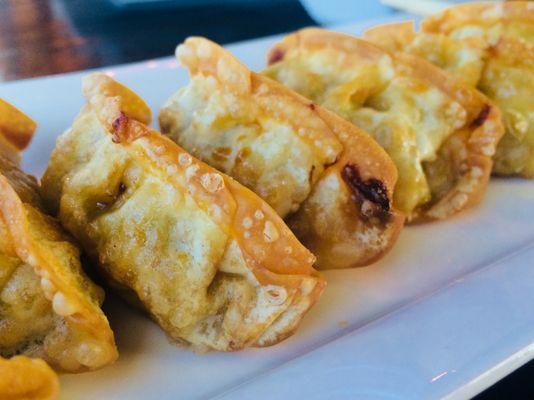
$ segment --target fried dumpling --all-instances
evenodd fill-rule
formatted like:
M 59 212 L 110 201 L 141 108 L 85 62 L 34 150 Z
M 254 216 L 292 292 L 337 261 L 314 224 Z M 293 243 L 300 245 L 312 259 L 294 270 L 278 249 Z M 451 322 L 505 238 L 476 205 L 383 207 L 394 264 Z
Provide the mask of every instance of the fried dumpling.
M 416 33 L 413 20 L 379 25 L 364 32 L 363 38 L 390 52 L 405 52 L 418 56 L 447 71 L 454 74 L 462 83 L 472 86 L 476 86 L 481 76 L 484 66 L 484 59 L 485 47 L 481 40 L 457 40 L 442 34 L 436 34 Z
M 106 75 L 94 74 L 83 79 L 83 90 L 87 102 L 68 131 L 59 138 L 43 180 L 43 189 L 48 206 L 57 212 L 63 224 L 81 243 L 98 264 L 99 270 L 107 281 L 129 300 L 144 307 L 172 339 L 201 351 L 208 350 L 233 351 L 249 346 L 266 346 L 279 342 L 294 332 L 302 317 L 319 297 L 325 285 L 323 277 L 313 269 L 314 257 L 294 236 L 272 209 L 256 195 L 230 178 L 194 158 L 160 133 L 146 126 L 150 119 L 150 110 L 142 100 Z
M 423 21 L 419 32 L 415 31 L 413 22 L 405 22 L 375 27 L 366 32 L 365 37 L 384 48 L 397 51 L 404 51 L 421 57 L 454 74 L 461 80 L 477 88 L 489 97 L 501 109 L 506 131 L 496 150 L 493 172 L 502 175 L 519 175 L 534 179 L 534 114 L 531 109 L 534 96 L 534 3 L 523 1 L 514 1 L 504 3 L 474 3 L 455 6 Z
M 107 320 L 100 308 L 103 298 L 103 291 L 91 282 L 82 271 L 77 248 L 62 230 L 57 221 L 44 213 L 37 183 L 34 178 L 23 173 L 13 161 L 19 158 L 17 153 L 26 145 L 36 125 L 13 107 L 3 103 L 0 112 L 8 108 L 13 124 L 9 124 L 4 114 L 0 118 L 0 135 L 2 139 L 0 155 L 0 356 L 9 357 L 19 354 L 42 358 L 56 368 L 71 372 L 99 368 L 114 361 L 117 356 L 113 335 Z
M 499 110 L 477 91 L 459 83 L 456 79 L 420 58 L 400 53 L 392 54 L 367 42 L 348 35 L 312 28 L 289 35 L 271 49 L 268 58 L 270 66 L 264 73 L 341 115 L 372 134 L 393 159 L 398 169 L 399 177 L 394 193 L 394 205 L 412 221 L 446 218 L 479 202 L 487 185 L 495 147 L 503 131 Z
M 59 390 L 59 381 L 57 376 L 51 368 L 41 359 L 32 359 L 25 356 L 16 356 L 9 359 L 0 358 L 0 399 L 5 400 L 52 400 L 57 398 Z
M 392 160 L 369 135 L 343 119 L 268 78 L 253 72 L 215 43 L 203 38 L 190 38 L 177 48 L 177 56 L 182 65 L 190 70 L 191 82 L 172 96 L 161 110 L 159 117 L 162 132 L 199 158 L 228 174 L 258 194 L 284 218 L 295 234 L 317 257 L 317 266 L 322 269 L 351 267 L 369 264 L 383 255 L 393 244 L 403 224 L 403 216 L 397 212 L 391 203 L 397 172 Z
M 19 152 L 27 146 L 31 139 L 36 128 L 36 124 L 34 121 L 12 105 L 1 99 L 0 100 L 0 157 L 6 158 L 17 165 L 20 160 Z

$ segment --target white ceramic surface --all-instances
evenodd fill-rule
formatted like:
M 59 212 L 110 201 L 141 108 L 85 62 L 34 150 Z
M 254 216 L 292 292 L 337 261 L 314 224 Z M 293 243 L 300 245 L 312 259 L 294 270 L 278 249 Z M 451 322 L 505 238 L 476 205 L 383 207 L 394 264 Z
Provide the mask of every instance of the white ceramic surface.
M 277 346 L 229 354 L 212 353 L 201 355 L 170 345 L 156 325 L 143 316 L 126 308 L 119 300 L 109 298 L 105 306 L 118 342 L 120 357 L 116 364 L 97 372 L 61 377 L 62 399 L 187 399 L 191 398 L 260 399 L 306 398 L 311 399 L 406 399 L 467 398 L 483 389 L 532 358 L 534 354 L 534 181 L 494 179 L 491 183 L 483 205 L 448 221 L 406 228 L 389 256 L 373 266 L 359 269 L 327 272 L 328 286 L 323 297 L 307 316 L 295 335 Z M 0 86 L 0 96 L 22 108 L 39 122 L 39 129 L 22 162 L 27 171 L 41 175 L 57 135 L 67 128 L 83 102 L 80 92 L 80 73 L 9 83 Z M 165 99 L 187 80 L 186 75 L 171 58 L 105 69 L 141 94 L 156 111 Z M 254 69 L 264 66 L 264 54 L 273 37 L 229 46 L 230 50 Z M 358 24 L 337 29 L 358 33 L 365 26 Z

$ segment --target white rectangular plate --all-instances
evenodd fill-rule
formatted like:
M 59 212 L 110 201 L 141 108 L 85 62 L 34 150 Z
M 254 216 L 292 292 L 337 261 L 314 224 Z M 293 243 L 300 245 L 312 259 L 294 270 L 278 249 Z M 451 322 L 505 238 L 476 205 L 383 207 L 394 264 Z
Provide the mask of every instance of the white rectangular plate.
M 379 263 L 366 268 L 327 272 L 328 287 L 324 295 L 307 316 L 294 336 L 274 347 L 226 354 L 214 353 L 199 355 L 170 344 L 157 326 L 145 317 L 127 308 L 121 301 L 110 298 L 105 307 L 116 335 L 120 356 L 116 364 L 96 372 L 61 376 L 62 399 L 159 399 L 218 398 L 233 399 L 330 398 L 343 399 L 466 398 L 480 391 L 532 358 L 534 354 L 534 181 L 493 179 L 483 202 L 480 206 L 447 221 L 405 228 L 392 251 Z M 69 126 L 83 102 L 80 92 L 80 78 L 84 72 L 9 83 L 0 86 L 0 97 L 12 102 L 38 121 L 39 128 L 23 162 L 25 170 L 40 176 L 44 170 L 56 137 Z M 186 74 L 171 57 L 107 69 L 118 79 L 146 98 L 155 113 L 169 95 L 187 82 Z M 269 38 L 228 46 L 229 50 L 255 70 L 263 68 L 265 51 L 274 39 Z M 369 24 L 337 27 L 343 31 L 358 33 Z

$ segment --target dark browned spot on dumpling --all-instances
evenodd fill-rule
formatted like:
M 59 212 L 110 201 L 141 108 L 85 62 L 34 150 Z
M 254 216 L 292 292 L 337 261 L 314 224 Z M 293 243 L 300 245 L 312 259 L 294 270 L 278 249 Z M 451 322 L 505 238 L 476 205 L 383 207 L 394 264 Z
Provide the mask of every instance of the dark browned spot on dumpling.
M 270 65 L 280 61 L 284 58 L 285 54 L 285 53 L 282 49 L 278 48 L 276 48 L 269 54 L 268 63 Z
M 491 110 L 491 106 L 487 104 L 484 104 L 484 105 L 479 113 L 471 123 L 471 127 L 474 128 L 481 126 L 485 122 L 489 115 Z
M 110 209 L 119 199 L 127 190 L 127 186 L 124 182 L 120 182 L 116 189 L 107 191 L 103 195 L 99 196 L 94 205 L 93 217 L 100 215 Z
M 362 215 L 368 218 L 376 218 L 385 223 L 389 219 L 390 203 L 387 192 L 387 188 L 382 181 L 372 178 L 365 180 L 362 179 L 358 169 L 354 164 L 348 164 L 343 167 L 342 173 L 342 177 L 349 187 L 352 193 L 353 198 L 360 206 Z
M 313 103 L 311 103 L 307 106 L 313 111 L 316 109 L 316 105 Z
M 308 181 L 311 186 L 313 182 L 313 174 L 315 170 L 315 165 L 312 165 L 312 166 L 309 172 Z
M 218 147 L 213 150 L 212 155 L 213 159 L 216 161 L 225 162 L 223 161 L 229 160 L 228 159 L 232 152 L 232 149 L 229 147 Z
M 114 143 L 120 143 L 123 132 L 125 132 L 127 128 L 128 120 L 128 119 L 125 113 L 121 111 L 119 117 L 118 117 L 113 121 L 112 126 L 113 131 L 112 134 L 112 139 Z
M 325 170 L 331 166 L 337 163 L 340 157 L 340 155 L 338 154 L 335 159 L 331 162 L 330 162 L 323 164 L 323 167 Z
M 242 163 L 243 162 L 250 156 L 252 152 L 250 148 L 251 147 L 243 147 L 238 153 L 236 157 L 236 164 Z

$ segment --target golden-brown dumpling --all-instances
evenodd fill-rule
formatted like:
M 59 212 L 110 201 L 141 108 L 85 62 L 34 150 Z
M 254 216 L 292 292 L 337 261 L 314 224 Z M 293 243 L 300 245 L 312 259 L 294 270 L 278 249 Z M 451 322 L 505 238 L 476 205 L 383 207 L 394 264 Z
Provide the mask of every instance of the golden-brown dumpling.
M 454 74 L 461 80 L 479 89 L 498 105 L 502 112 L 506 133 L 498 145 L 494 160 L 493 173 L 505 175 L 519 175 L 534 179 L 534 115 L 532 108 L 534 93 L 534 4 L 526 1 L 513 1 L 504 3 L 473 3 L 456 6 L 423 21 L 420 32 L 416 32 L 412 22 L 406 22 L 375 27 L 365 33 L 365 37 L 384 48 L 392 50 L 403 51 L 419 56 Z
M 392 246 L 403 223 L 403 218 L 391 205 L 392 193 L 397 173 L 391 159 L 370 136 L 341 118 L 266 77 L 252 72 L 221 47 L 204 38 L 190 38 L 177 48 L 177 56 L 182 64 L 190 70 L 191 82 L 171 97 L 162 109 L 159 116 L 161 131 L 200 159 L 230 175 L 262 197 L 285 219 L 296 235 L 317 257 L 319 269 L 345 268 L 368 264 L 381 257 Z
M 18 151 L 26 145 L 31 136 L 35 125 L 16 109 L 4 103 L 0 108 L 0 114 L 8 107 L 14 125 L 9 125 L 4 113 L 0 118 L 0 136 L 8 146 L 0 144 L 0 356 L 9 357 L 19 354 L 42 358 L 55 367 L 70 372 L 99 368 L 114 361 L 117 356 L 113 335 L 106 318 L 99 307 L 103 299 L 103 291 L 91 282 L 82 271 L 77 248 L 62 230 L 57 221 L 44 213 L 36 180 L 20 171 L 14 160 L 18 159 Z M 20 140 L 12 133 L 21 130 Z
M 0 156 L 8 159 L 17 165 L 20 160 L 19 152 L 27 146 L 31 139 L 36 127 L 36 123 L 34 121 L 12 105 L 1 99 L 0 100 Z
M 33 359 L 23 356 L 16 356 L 6 360 L 0 356 L 0 399 L 5 400 L 51 400 L 56 399 L 59 391 L 59 381 L 57 376 L 54 372 L 43 360 L 37 359 Z
M 264 73 L 343 116 L 358 126 L 373 134 L 375 138 L 391 156 L 399 171 L 399 178 L 395 188 L 393 204 L 411 220 L 442 219 L 479 202 L 485 190 L 490 173 L 495 147 L 503 131 L 498 110 L 482 95 L 475 90 L 458 82 L 452 77 L 422 59 L 401 53 L 393 54 L 355 37 L 320 29 L 305 29 L 286 37 L 272 48 L 269 55 L 270 66 Z
M 160 133 L 147 127 L 150 117 L 149 108 L 137 97 L 124 96 L 126 89 L 104 74 L 94 74 L 84 79 L 83 89 L 87 102 L 68 131 L 59 138 L 43 180 L 43 189 L 48 206 L 57 212 L 62 223 L 81 243 L 98 264 L 100 273 L 126 298 L 145 308 L 171 338 L 200 350 L 234 351 L 249 346 L 267 346 L 278 342 L 294 332 L 302 317 L 319 297 L 325 285 L 324 278 L 313 269 L 314 257 L 302 246 L 272 209 L 256 195 L 230 178 L 194 158 Z

